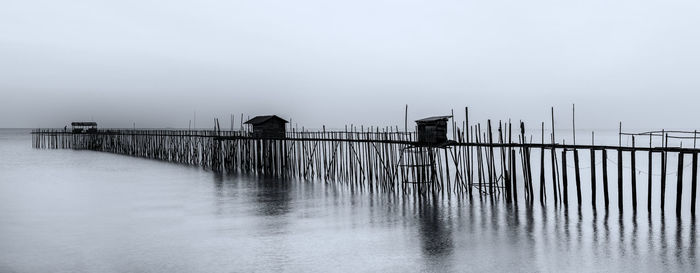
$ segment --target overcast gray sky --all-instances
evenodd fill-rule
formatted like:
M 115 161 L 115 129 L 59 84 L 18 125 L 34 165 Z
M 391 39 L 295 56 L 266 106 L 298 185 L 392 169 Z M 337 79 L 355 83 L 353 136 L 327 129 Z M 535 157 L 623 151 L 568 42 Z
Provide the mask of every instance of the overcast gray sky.
M 700 76 L 700 1 L 602 0 L 562 0 L 398 1 L 366 0 L 341 1 L 315 0 L 190 1 L 0 0 L 0 127 L 61 127 L 71 120 L 95 120 L 107 127 L 130 127 L 133 121 L 140 127 L 186 127 L 196 110 L 199 126 L 209 126 L 216 115 L 227 128 L 229 115 L 278 114 L 308 127 L 339 126 L 348 123 L 371 125 L 403 125 L 403 105 L 409 104 L 409 119 L 448 113 L 453 107 L 462 120 L 464 106 L 469 106 L 473 119 L 522 119 L 534 126 L 549 118 L 549 106 L 556 107 L 562 127 L 568 127 L 571 103 L 576 103 L 578 127 L 614 128 L 620 120 L 628 127 L 700 128 L 698 105 Z

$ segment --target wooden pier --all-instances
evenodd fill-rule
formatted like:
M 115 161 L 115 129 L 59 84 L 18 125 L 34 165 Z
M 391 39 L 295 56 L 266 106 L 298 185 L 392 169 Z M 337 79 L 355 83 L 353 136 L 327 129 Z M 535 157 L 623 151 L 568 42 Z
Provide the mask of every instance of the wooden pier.
M 553 130 L 547 138 L 542 123 L 541 140 L 537 143 L 527 136 L 524 123 L 502 122 L 470 125 L 466 111 L 465 121 L 458 125 L 452 118 L 451 125 L 453 139 L 438 144 L 419 142 L 417 133 L 390 127 L 351 127 L 341 131 L 327 131 L 323 129 L 315 132 L 291 130 L 275 137 L 263 137 L 250 131 L 200 130 L 151 130 L 107 129 L 79 133 L 58 129 L 37 129 L 32 131 L 34 148 L 88 150 L 148 158 L 202 167 L 217 172 L 297 178 L 350 185 L 364 190 L 395 192 L 420 196 L 455 194 L 472 198 L 499 198 L 510 204 L 551 204 L 564 207 L 589 205 L 594 209 L 600 208 L 637 211 L 639 202 L 646 202 L 646 210 L 651 214 L 655 206 L 663 214 L 668 198 L 678 217 L 686 213 L 694 216 L 696 204 L 698 148 L 669 147 L 668 139 L 692 139 L 695 146 L 696 131 L 659 131 L 632 133 L 619 132 L 619 145 L 576 144 L 572 144 L 556 143 Z M 676 182 L 672 193 L 667 193 L 667 176 L 675 174 Z M 675 171 L 668 169 L 669 159 L 676 159 Z M 631 137 L 631 145 L 622 145 L 622 136 Z M 640 139 L 648 139 L 648 146 L 636 145 Z M 647 163 L 637 167 L 640 158 Z M 616 168 L 609 168 L 609 162 L 615 163 Z M 655 139 L 663 145 L 653 145 Z M 637 194 L 642 191 L 648 196 Z

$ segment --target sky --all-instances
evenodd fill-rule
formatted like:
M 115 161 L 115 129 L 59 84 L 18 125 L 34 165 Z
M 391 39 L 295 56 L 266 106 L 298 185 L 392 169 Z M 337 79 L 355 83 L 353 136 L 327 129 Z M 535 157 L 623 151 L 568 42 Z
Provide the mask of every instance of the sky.
M 218 117 L 223 128 L 229 127 L 231 114 L 238 125 L 242 116 L 276 114 L 308 128 L 340 128 L 346 124 L 373 126 L 403 126 L 405 104 L 410 121 L 432 115 L 449 115 L 454 108 L 456 120 L 464 120 L 464 107 L 469 107 L 470 121 L 509 119 L 522 120 L 534 127 L 550 119 L 550 107 L 554 107 L 558 128 L 571 128 L 571 107 L 575 103 L 577 128 L 616 128 L 621 121 L 625 128 L 700 128 L 698 105 L 700 94 L 700 1 L 655 0 L 615 1 L 589 0 L 389 1 L 381 0 L 326 1 L 316 0 L 260 0 L 242 1 L 188 0 L 150 1 L 0 0 L 0 128 L 61 127 L 74 120 L 95 120 L 103 127 L 188 127 L 196 112 L 197 127 L 209 128 Z

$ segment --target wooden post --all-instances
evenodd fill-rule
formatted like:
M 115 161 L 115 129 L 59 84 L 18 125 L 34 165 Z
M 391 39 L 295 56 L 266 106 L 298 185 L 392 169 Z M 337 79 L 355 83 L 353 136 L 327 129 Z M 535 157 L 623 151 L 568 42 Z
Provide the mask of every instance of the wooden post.
M 508 164 L 506 157 L 508 152 L 506 152 L 506 148 L 503 146 L 504 142 L 503 136 L 504 132 L 503 131 L 502 123 L 503 122 L 499 121 L 499 126 L 498 130 L 499 136 L 499 144 L 503 145 L 500 147 L 501 161 L 501 176 L 504 182 L 506 203 L 509 203 L 511 199 L 510 184 L 507 168 L 511 167 L 509 162 Z
M 551 111 L 552 130 L 551 139 L 551 145 L 552 145 L 551 149 L 552 181 L 553 198 L 554 198 L 555 205 L 557 204 L 559 200 L 557 192 L 558 188 L 557 187 L 557 169 L 556 165 L 555 132 L 555 127 L 554 120 L 553 107 L 552 106 Z
M 618 163 L 617 165 L 618 175 L 617 179 L 618 183 L 618 207 L 621 213 L 623 209 L 623 171 L 622 173 L 623 167 L 623 163 L 622 150 L 618 147 L 617 153 Z
M 684 153 L 680 152 L 679 151 L 678 158 L 677 183 L 676 196 L 676 216 L 679 217 L 681 216 L 681 205 L 682 193 L 683 185 L 682 187 L 683 173 L 683 169 Z
M 530 198 L 530 203 L 531 205 L 533 201 L 534 203 L 534 196 L 533 181 L 531 167 L 531 163 L 530 148 L 525 148 L 526 154 L 526 158 L 527 172 L 528 186 L 528 190 Z
M 566 149 L 562 149 L 562 172 L 563 192 L 563 198 L 564 206 L 568 208 L 568 186 L 567 165 L 567 161 L 566 157 L 567 157 Z
M 608 210 L 609 206 L 608 182 L 607 169 L 607 150 L 603 149 L 602 153 L 603 175 L 603 181 L 604 201 L 606 211 Z
M 637 208 L 637 195 L 636 174 L 636 158 L 635 153 L 636 155 L 635 144 L 635 138 L 636 137 L 632 136 L 632 151 L 630 152 L 631 158 L 631 177 L 632 197 L 632 201 L 633 211 L 636 212 Z
M 408 133 L 407 126 L 407 116 L 408 106 L 406 103 L 405 110 L 405 133 Z
M 619 140 L 619 144 L 618 147 L 621 147 L 622 130 L 622 124 L 623 123 L 619 122 L 619 132 L 618 136 Z
M 590 153 L 591 171 L 591 204 L 594 209 L 596 208 L 596 176 L 595 151 L 594 149 L 590 149 Z
M 576 145 L 576 134 L 575 117 L 575 104 L 572 104 L 572 122 L 573 140 L 573 144 Z
M 692 155 L 692 176 L 691 181 L 692 185 L 691 194 L 691 213 L 693 216 L 695 215 L 696 205 L 697 181 L 697 161 L 698 155 L 697 157 L 697 152 L 693 152 Z
M 518 198 L 517 193 L 516 166 L 516 162 L 515 158 L 516 154 L 515 150 L 511 150 L 511 159 L 512 157 L 511 164 L 511 171 L 510 169 L 511 178 L 512 188 L 511 186 L 512 192 L 512 197 L 513 201 L 517 206 L 517 200 Z
M 473 178 L 472 173 L 471 150 L 471 146 L 466 146 L 466 154 L 465 158 L 466 164 L 466 170 L 468 185 L 468 190 L 470 199 L 472 198 Z M 470 143 L 470 133 L 469 129 L 470 127 L 469 122 L 468 107 L 465 107 L 465 132 L 464 132 L 467 143 Z
M 479 196 L 481 200 L 483 193 L 482 188 L 484 179 L 485 181 L 485 176 L 483 173 L 483 162 L 482 151 L 481 146 L 477 146 L 477 166 L 478 186 Z M 478 145 L 479 144 L 481 143 L 481 137 L 480 124 L 481 123 L 477 124 L 477 130 L 475 133 L 476 137 L 475 139 Z
M 653 164 L 652 166 L 653 158 L 653 154 L 651 150 L 652 146 L 652 133 L 650 133 L 649 136 L 649 147 L 650 149 L 648 153 L 648 191 L 647 205 L 648 213 L 651 214 L 652 210 L 652 176 Z
M 544 146 L 540 149 L 540 157 L 541 161 L 540 164 L 540 201 L 542 206 L 544 206 L 546 195 L 545 185 L 545 181 L 544 152 L 545 154 Z M 544 121 L 542 124 L 542 145 L 544 145 L 543 141 L 544 141 Z
M 666 181 L 667 153 L 664 151 L 662 151 L 661 156 L 661 183 L 660 188 L 661 186 L 660 195 L 660 208 L 662 212 L 662 214 L 664 213 L 665 203 L 665 191 Z M 664 147 L 666 147 L 667 140 L 667 136 L 664 135 Z M 663 130 L 662 133 L 663 135 Z
M 494 194 L 495 175 L 494 156 L 493 142 L 491 124 L 490 118 L 488 121 L 487 119 L 488 132 L 489 150 L 488 163 L 487 161 L 489 176 L 489 193 L 492 199 Z
M 580 178 L 579 161 L 578 150 L 574 149 L 573 153 L 574 153 L 575 176 L 576 181 L 577 199 L 579 208 L 580 208 L 582 204 L 581 187 Z
M 512 144 L 512 124 L 510 118 L 508 121 L 508 143 L 509 147 L 508 150 L 510 150 L 509 156 L 509 160 L 513 165 L 510 169 L 509 173 L 508 173 L 511 186 L 513 189 L 511 190 L 512 196 L 512 200 L 517 201 L 517 192 L 516 186 L 517 188 L 516 179 L 517 174 L 516 171 L 515 162 L 516 162 L 514 150 Z
M 445 162 L 444 166 L 446 175 L 446 179 L 447 183 L 446 185 L 449 189 L 450 177 L 448 160 L 448 156 L 447 154 L 448 150 L 446 148 L 444 151 L 444 158 Z M 439 149 L 437 149 L 436 150 L 439 154 Z M 456 180 L 455 181 L 455 183 L 457 183 Z M 454 178 L 456 179 L 457 177 Z
M 553 198 L 556 206 L 560 200 L 558 195 L 557 193 L 558 189 L 557 180 L 557 172 L 556 159 L 556 155 L 554 145 L 552 145 L 551 152 L 551 163 L 552 169 L 551 167 L 552 175 L 552 186 Z
M 526 177 L 527 183 L 527 189 L 530 203 L 532 203 L 534 198 L 533 188 L 533 184 L 531 171 L 530 158 L 530 149 L 529 147 L 525 147 L 524 149 L 523 147 L 523 154 L 525 159 L 524 162 L 524 168 L 526 168 L 526 175 L 523 177 Z M 526 140 L 524 124 L 523 122 L 520 123 L 521 129 L 522 142 L 524 145 L 527 141 Z

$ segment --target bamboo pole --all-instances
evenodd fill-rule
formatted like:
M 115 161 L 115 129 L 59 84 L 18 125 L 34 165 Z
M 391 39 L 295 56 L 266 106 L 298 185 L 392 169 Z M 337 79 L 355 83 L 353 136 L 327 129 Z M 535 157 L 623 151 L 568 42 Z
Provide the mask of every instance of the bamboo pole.
M 631 177 L 632 199 L 632 203 L 633 211 L 636 212 L 637 210 L 637 184 L 636 175 L 637 177 L 636 170 L 636 152 L 633 150 L 630 154 L 631 165 L 630 172 Z M 635 138 L 636 137 L 632 136 L 632 146 L 634 149 L 635 145 Z
M 618 175 L 617 173 L 618 199 L 618 208 L 621 213 L 623 210 L 623 171 L 622 173 L 623 167 L 623 163 L 622 150 L 618 149 L 617 153 L 617 157 L 618 161 L 617 164 Z
M 590 154 L 591 174 L 591 204 L 594 210 L 596 209 L 596 172 L 595 155 L 595 151 L 594 149 L 590 149 Z
M 579 208 L 580 208 L 582 204 L 581 189 L 580 172 L 579 167 L 579 161 L 578 150 L 573 151 L 574 155 L 575 175 L 576 183 L 577 203 Z
M 603 182 L 604 198 L 604 202 L 606 211 L 608 211 L 609 207 L 609 197 L 608 190 L 607 161 L 607 150 L 604 149 L 602 152 L 603 175 Z
M 568 185 L 567 164 L 567 155 L 566 150 L 562 150 L 562 172 L 563 192 L 563 198 L 564 206 L 568 208 Z
M 683 169 L 684 154 L 679 152 L 678 157 L 677 183 L 676 190 L 676 216 L 679 217 L 681 216 L 681 207 L 682 191 L 683 187 L 682 183 L 683 179 Z
M 693 153 L 692 156 L 692 169 L 691 186 L 692 184 L 691 193 L 691 215 L 695 217 L 696 205 L 697 183 L 697 174 L 698 166 L 697 168 L 698 161 L 697 163 L 698 159 L 697 153 Z

